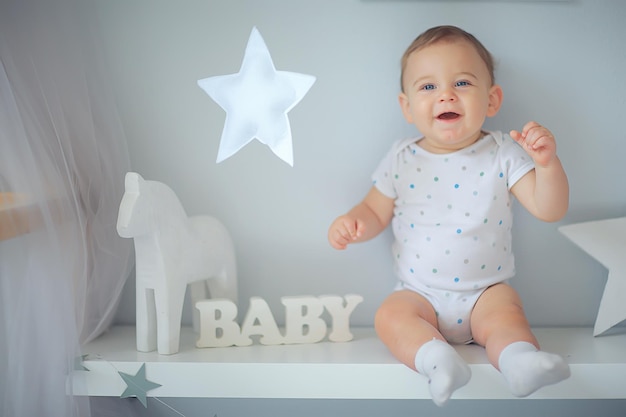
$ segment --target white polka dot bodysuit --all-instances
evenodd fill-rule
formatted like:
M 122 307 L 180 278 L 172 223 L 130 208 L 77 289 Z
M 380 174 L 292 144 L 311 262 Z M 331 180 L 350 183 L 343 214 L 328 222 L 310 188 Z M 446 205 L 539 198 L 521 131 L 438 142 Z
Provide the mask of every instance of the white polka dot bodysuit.
M 402 287 L 421 289 L 428 288 L 453 291 L 471 291 L 484 288 L 512 277 L 515 273 L 511 234 L 512 216 L 510 187 L 534 167 L 532 158 L 509 136 L 500 132 L 490 132 L 469 147 L 453 153 L 433 154 L 419 147 L 415 138 L 397 141 L 373 174 L 372 179 L 378 190 L 396 201 L 392 226 L 395 239 L 392 250 L 397 275 Z

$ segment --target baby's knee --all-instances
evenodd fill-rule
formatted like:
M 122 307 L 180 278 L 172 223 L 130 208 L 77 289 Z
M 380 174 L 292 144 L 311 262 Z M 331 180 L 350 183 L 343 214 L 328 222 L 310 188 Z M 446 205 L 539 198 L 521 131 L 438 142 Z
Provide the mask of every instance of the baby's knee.
M 375 314 L 374 321 L 374 325 L 375 329 L 379 329 L 383 327 L 387 327 L 389 324 L 394 322 L 394 317 L 397 319 L 398 314 L 394 311 L 394 307 L 387 303 L 383 303 L 377 310 Z
M 381 305 L 376 312 L 374 321 L 375 327 L 380 326 L 393 326 L 417 319 L 423 319 L 435 326 L 437 321 L 435 311 L 430 302 L 420 295 L 411 291 L 399 291 L 390 295 Z
M 401 299 L 395 299 L 395 297 L 390 297 L 382 303 L 375 313 L 374 322 L 374 326 L 377 331 L 383 329 L 390 330 L 407 322 L 413 316 L 417 316 L 415 311 Z
M 404 323 L 412 318 L 418 317 L 420 316 L 420 312 L 414 302 L 409 302 L 408 298 L 399 293 L 395 293 L 383 302 L 375 313 L 374 322 L 375 328 L 389 328 Z

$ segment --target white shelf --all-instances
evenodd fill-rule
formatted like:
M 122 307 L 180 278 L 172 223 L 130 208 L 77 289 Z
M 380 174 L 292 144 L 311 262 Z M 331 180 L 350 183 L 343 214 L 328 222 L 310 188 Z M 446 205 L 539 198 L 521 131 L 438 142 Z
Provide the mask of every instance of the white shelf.
M 74 371 L 74 393 L 78 395 L 101 396 L 119 396 L 127 388 L 117 371 L 133 374 L 145 363 L 147 380 L 163 385 L 146 393 L 150 397 L 222 398 L 249 398 L 368 399 L 430 399 L 426 379 L 398 362 L 378 339 L 372 329 L 351 329 L 356 338 L 348 343 L 321 342 L 316 344 L 267 346 L 257 344 L 247 347 L 215 348 L 195 348 L 196 334 L 186 327 L 181 331 L 181 351 L 173 355 L 160 355 L 156 352 L 144 353 L 135 350 L 135 327 L 114 327 L 108 332 L 83 348 L 83 353 L 87 355 L 83 364 L 89 371 Z M 570 364 L 572 375 L 569 379 L 553 386 L 545 387 L 528 398 L 536 399 L 626 399 L 626 333 L 593 338 L 591 328 L 536 328 L 534 331 L 544 350 L 561 354 Z M 488 363 L 484 350 L 478 346 L 457 346 L 458 351 L 471 366 L 473 380 L 454 394 L 453 399 L 513 399 L 499 373 Z

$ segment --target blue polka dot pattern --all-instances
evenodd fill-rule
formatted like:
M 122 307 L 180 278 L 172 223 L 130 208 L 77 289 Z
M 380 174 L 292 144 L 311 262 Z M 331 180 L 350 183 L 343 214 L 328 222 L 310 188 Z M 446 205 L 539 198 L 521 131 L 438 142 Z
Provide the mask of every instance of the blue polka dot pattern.
M 395 237 L 394 256 L 400 279 L 409 283 L 418 281 L 428 287 L 461 291 L 484 287 L 511 277 L 514 270 L 510 236 L 512 224 L 511 197 L 507 184 L 513 184 L 532 168 L 532 161 L 516 143 L 510 139 L 502 140 L 500 133 L 486 136 L 464 150 L 443 155 L 431 154 L 420 147 L 414 139 L 397 142 L 371 177 L 378 190 L 395 201 L 392 229 Z

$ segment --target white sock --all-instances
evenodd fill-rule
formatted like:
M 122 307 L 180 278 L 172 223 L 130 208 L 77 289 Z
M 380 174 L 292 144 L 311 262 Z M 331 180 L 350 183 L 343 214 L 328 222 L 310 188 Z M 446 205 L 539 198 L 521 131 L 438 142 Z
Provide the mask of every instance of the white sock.
M 570 371 L 568 364 L 558 355 L 540 351 L 532 344 L 527 342 L 514 342 L 506 347 L 501 353 L 499 359 L 499 367 L 501 372 L 505 378 L 513 395 L 520 397 L 525 397 L 531 394 L 540 388 L 547 385 L 554 384 L 569 377 Z
M 452 346 L 447 343 L 437 339 L 434 339 L 421 346 L 416 355 L 415 360 L 415 367 L 419 373 L 429 378 L 429 387 L 433 401 L 439 406 L 444 405 L 455 390 L 463 386 L 469 382 L 471 375 L 471 371 L 469 367 Z

